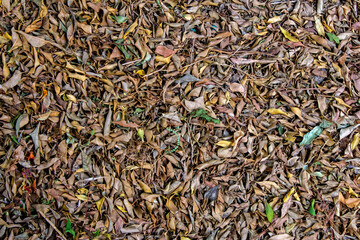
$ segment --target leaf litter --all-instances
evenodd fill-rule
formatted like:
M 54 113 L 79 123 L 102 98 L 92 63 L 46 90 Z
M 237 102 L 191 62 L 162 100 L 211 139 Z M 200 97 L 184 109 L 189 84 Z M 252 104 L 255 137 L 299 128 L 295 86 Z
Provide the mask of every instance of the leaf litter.
M 359 57 L 360 50 L 358 1 L 240 1 L 236 0 L 184 1 L 167 0 L 145 1 L 92 0 L 80 1 L 27 1 L 1 0 L 0 46 L 1 50 L 0 75 L 0 239 L 7 239 L 315 239 L 359 239 L 360 173 L 360 92 Z

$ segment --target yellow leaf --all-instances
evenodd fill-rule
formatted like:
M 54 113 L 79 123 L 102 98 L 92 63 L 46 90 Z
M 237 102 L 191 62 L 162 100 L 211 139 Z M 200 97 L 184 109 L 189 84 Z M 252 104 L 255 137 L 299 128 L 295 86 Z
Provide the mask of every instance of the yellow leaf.
M 354 192 L 352 188 L 350 186 L 349 188 L 349 194 L 351 194 L 355 196 L 356 197 L 358 197 L 358 194 Z
M 3 67 L 3 73 L 5 80 L 7 79 L 10 74 L 10 71 L 6 62 L 6 59 L 5 54 L 3 51 L 2 57 L 2 61 L 4 66 Z
M 80 194 L 87 194 L 88 193 L 88 189 L 84 188 L 79 188 L 81 189 L 77 189 L 77 192 Z
M 257 36 L 263 36 L 267 34 L 269 32 L 266 31 L 262 31 L 264 32 L 259 32 L 258 31 Z
M 139 74 L 137 75 L 144 76 L 145 75 L 145 71 L 143 70 L 136 70 L 138 71 L 134 70 L 134 73 Z
M 341 98 L 336 98 L 335 96 L 335 98 L 338 103 L 339 104 L 348 108 L 351 108 L 351 106 L 345 103 Z
M 295 191 L 295 189 L 293 186 L 291 189 L 284 198 L 283 201 L 284 203 L 287 202 L 292 195 Z
M 286 30 L 281 27 L 280 28 L 280 29 L 284 36 L 289 40 L 294 42 L 298 42 L 301 41 L 296 38 L 290 35 L 290 33 Z
M 281 16 L 276 16 L 274 17 L 273 17 L 267 20 L 267 23 L 271 24 L 274 23 L 281 21 L 283 17 Z
M 75 174 L 78 173 L 84 172 L 86 171 L 82 168 L 81 168 L 77 170 L 76 169 Z
M 79 200 L 83 200 L 86 201 L 88 199 L 86 195 L 81 195 L 83 194 L 79 195 L 75 195 Z
M 166 58 L 161 56 L 157 56 L 156 55 L 155 60 L 159 62 L 163 62 L 167 64 L 170 63 L 171 59 L 171 56 L 170 56 Z
M 359 143 L 360 138 L 360 134 L 358 133 L 356 133 L 353 138 L 352 142 L 351 143 L 351 150 L 354 150 Z
M 323 24 L 327 30 L 328 30 L 331 34 L 334 30 L 327 25 L 325 21 L 323 21 Z
M 342 73 L 341 67 L 337 64 L 333 62 L 332 64 L 334 69 L 341 75 L 341 78 L 343 76 Z
M 186 237 L 182 237 L 179 239 L 184 240 L 192 240 L 190 238 Z
M 123 38 L 125 39 L 127 35 L 134 31 L 135 29 L 138 25 L 137 20 L 129 27 L 129 28 L 126 33 L 125 33 Z
M 85 72 L 75 67 L 68 62 L 66 64 L 66 68 L 73 70 L 79 73 L 85 74 Z
M 230 93 L 227 91 L 225 92 L 226 104 L 228 104 L 231 98 Z
M 48 10 L 46 6 L 42 5 L 41 8 L 40 15 L 39 13 L 39 18 L 41 18 L 41 19 L 45 17 L 48 13 Z
M 315 27 L 319 35 L 324 36 L 325 34 L 324 28 L 318 16 L 316 16 L 314 17 L 315 21 Z
M 100 213 L 101 216 L 102 211 L 101 213 L 101 209 L 105 199 L 103 196 L 101 199 L 96 202 L 96 204 L 97 208 Z
M 294 135 L 296 134 L 294 133 L 286 133 L 285 136 L 285 140 L 291 142 L 295 142 L 296 138 Z
M 290 107 L 291 111 L 295 114 L 301 119 L 302 119 L 301 110 L 299 108 L 295 107 Z
M 229 141 L 222 140 L 217 143 L 216 144 L 216 145 L 224 148 L 228 148 L 232 146 L 233 144 L 233 142 Z
M 137 180 L 137 181 L 141 188 L 145 193 L 152 193 L 151 189 L 147 184 L 140 180 Z
M 77 100 L 75 96 L 70 94 L 68 94 L 66 95 L 70 102 L 71 101 L 75 103 L 77 102 Z
M 294 193 L 294 198 L 298 201 L 300 201 L 299 194 L 298 196 L 297 192 Z
M 123 207 L 116 205 L 117 208 L 121 211 L 125 213 L 127 212 Z
M 3 34 L 4 37 L 11 41 L 12 39 L 8 32 L 5 32 L 5 34 Z
M 272 109 L 268 109 L 267 112 L 269 112 L 271 114 L 279 114 L 284 115 L 288 117 L 290 117 L 290 115 L 282 110 L 280 109 L 270 108 Z

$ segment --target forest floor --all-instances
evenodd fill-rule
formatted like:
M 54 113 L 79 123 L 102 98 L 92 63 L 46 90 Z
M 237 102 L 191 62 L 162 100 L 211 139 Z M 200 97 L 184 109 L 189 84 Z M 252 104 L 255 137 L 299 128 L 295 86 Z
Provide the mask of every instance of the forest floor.
M 208 239 L 275 240 L 360 239 L 360 97 L 360 31 L 359 0 L 318 0 L 285 1 L 207 0 L 196 1 L 158 0 L 146 1 L 132 0 L 0 0 L 0 238 L 8 240 L 67 239 Z

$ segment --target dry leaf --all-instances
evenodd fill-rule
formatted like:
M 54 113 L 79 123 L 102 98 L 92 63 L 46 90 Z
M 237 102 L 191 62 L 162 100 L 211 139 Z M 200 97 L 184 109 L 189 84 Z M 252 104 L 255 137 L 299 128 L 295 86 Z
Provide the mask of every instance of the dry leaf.
M 7 91 L 7 90 L 12 88 L 19 84 L 21 80 L 22 73 L 18 70 L 16 70 L 10 79 L 6 82 L 0 85 L 0 89 L 3 89 L 6 93 Z
M 45 45 L 49 42 L 42 38 L 38 37 L 25 33 L 21 31 L 16 31 L 19 33 L 23 36 L 24 36 L 27 41 L 34 47 L 41 47 Z
M 279 114 L 284 115 L 288 117 L 291 117 L 289 114 L 280 109 L 270 108 L 272 109 L 268 109 L 267 112 L 269 112 L 271 114 Z
M 160 55 L 165 58 L 167 58 L 175 53 L 175 51 L 168 48 L 164 46 L 157 46 L 155 52 L 156 54 Z
M 281 27 L 280 28 L 280 29 L 284 36 L 289 40 L 293 42 L 298 42 L 301 41 L 296 38 L 292 36 L 291 35 L 290 33 Z

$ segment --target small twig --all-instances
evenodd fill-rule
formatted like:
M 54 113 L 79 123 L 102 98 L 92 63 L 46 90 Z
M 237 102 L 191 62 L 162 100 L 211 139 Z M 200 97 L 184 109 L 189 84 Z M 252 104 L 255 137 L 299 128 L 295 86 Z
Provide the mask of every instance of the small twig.
M 54 225 L 55 224 L 51 222 L 41 210 L 38 210 L 38 212 L 50 225 L 50 226 L 54 228 L 56 232 L 60 235 L 60 239 L 61 238 L 64 240 L 68 239 L 62 234 L 62 232 Z

